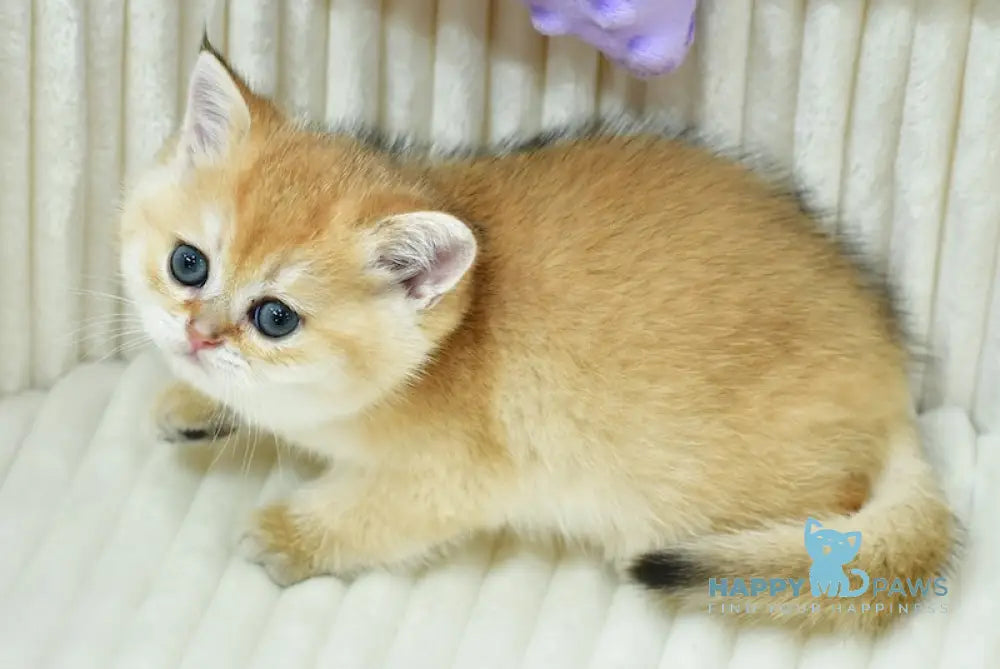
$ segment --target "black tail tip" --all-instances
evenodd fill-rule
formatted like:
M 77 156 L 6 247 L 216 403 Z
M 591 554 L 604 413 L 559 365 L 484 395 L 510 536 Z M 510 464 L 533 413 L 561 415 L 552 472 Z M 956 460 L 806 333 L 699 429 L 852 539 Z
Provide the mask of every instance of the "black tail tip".
M 628 570 L 630 577 L 635 581 L 651 589 L 660 590 L 676 590 L 687 589 L 698 586 L 704 579 L 704 569 L 687 555 L 669 551 L 643 554 L 631 564 Z

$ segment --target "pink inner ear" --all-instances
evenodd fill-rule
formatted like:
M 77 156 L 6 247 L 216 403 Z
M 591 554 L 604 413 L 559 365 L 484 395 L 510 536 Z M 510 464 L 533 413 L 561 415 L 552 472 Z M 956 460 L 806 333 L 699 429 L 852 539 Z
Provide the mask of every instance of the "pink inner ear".
M 379 258 L 375 265 L 388 272 L 402 285 L 406 288 L 407 295 L 412 298 L 421 298 L 420 292 L 425 284 L 424 277 L 430 272 L 412 259 L 397 255 L 387 255 Z
M 470 251 L 460 242 L 453 243 L 416 245 L 402 244 L 379 258 L 376 262 L 377 266 L 391 274 L 399 284 L 405 287 L 408 298 L 423 300 L 437 296 L 446 291 L 458 280 L 470 262 L 468 255 Z
M 415 274 L 402 282 L 406 287 L 408 296 L 418 299 L 423 299 L 438 292 L 439 288 L 448 283 L 452 275 L 460 270 L 461 255 L 453 246 L 443 248 L 436 248 L 428 266 L 419 268 Z
M 431 306 L 445 293 L 453 289 L 473 262 L 476 251 L 475 238 L 465 224 L 450 215 L 432 211 L 420 211 L 391 217 L 374 231 L 377 237 L 373 265 L 388 275 L 389 280 L 405 289 L 407 298 L 416 301 L 421 309 Z

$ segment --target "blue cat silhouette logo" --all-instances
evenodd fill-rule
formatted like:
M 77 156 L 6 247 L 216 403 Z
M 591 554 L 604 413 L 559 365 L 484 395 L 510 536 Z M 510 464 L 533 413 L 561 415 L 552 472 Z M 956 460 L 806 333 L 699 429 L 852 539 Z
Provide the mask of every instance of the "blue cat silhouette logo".
M 812 596 L 817 597 L 824 595 L 831 597 L 857 597 L 867 591 L 870 583 L 869 576 L 864 570 L 853 568 L 849 572 L 861 578 L 862 584 L 858 589 L 851 589 L 849 576 L 844 572 L 844 565 L 855 558 L 860 550 L 862 537 L 860 531 L 843 533 L 830 529 L 825 529 L 819 521 L 809 517 L 805 524 L 804 543 L 807 551 L 813 561 L 809 574 Z

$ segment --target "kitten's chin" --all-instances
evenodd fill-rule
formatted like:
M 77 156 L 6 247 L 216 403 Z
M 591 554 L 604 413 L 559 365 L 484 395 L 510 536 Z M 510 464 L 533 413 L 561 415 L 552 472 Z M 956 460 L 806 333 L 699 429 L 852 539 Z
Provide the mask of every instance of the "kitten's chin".
M 210 364 L 202 357 L 197 354 L 193 355 L 185 351 L 167 350 L 161 347 L 161 351 L 166 359 L 171 371 L 179 378 L 210 396 L 220 399 L 218 389 L 223 384 L 215 376 Z
M 256 379 L 251 383 L 245 378 L 234 378 L 224 369 L 219 369 L 208 356 L 191 357 L 188 353 L 166 352 L 169 368 L 179 379 L 237 412 L 247 421 L 282 437 L 298 442 L 300 434 L 311 433 L 331 424 L 341 422 L 359 413 L 368 404 L 358 401 L 362 394 L 326 384 L 299 382 L 263 381 Z

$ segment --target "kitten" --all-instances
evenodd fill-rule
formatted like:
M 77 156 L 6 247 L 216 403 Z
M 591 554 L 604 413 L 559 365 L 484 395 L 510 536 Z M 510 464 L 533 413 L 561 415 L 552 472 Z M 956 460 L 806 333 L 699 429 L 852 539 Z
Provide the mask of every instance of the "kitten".
M 525 534 L 549 534 L 590 545 L 644 584 L 699 607 L 708 603 L 708 578 L 807 577 L 810 565 L 800 530 L 807 514 L 866 534 L 856 562 L 875 578 L 934 576 L 950 557 L 953 520 L 919 447 L 904 370 L 905 360 L 889 306 L 790 197 L 750 171 L 694 146 L 652 134 L 595 134 L 541 142 L 506 152 L 436 160 L 391 153 L 351 135 L 314 133 L 288 120 L 271 102 L 255 94 L 210 47 L 202 51 L 191 75 L 187 107 L 178 136 L 128 194 L 122 215 L 122 270 L 147 330 L 181 381 L 167 392 L 161 420 L 173 435 L 228 431 L 215 405 L 333 463 L 319 479 L 256 514 L 240 548 L 282 585 L 320 574 L 349 575 L 373 566 L 420 564 L 439 549 L 480 531 L 507 528 Z M 824 613 L 784 618 L 800 626 L 878 628 L 889 617 Z M 769 605 L 809 601 L 788 594 L 750 599 L 767 619 Z M 891 602 L 886 593 L 853 601 Z

